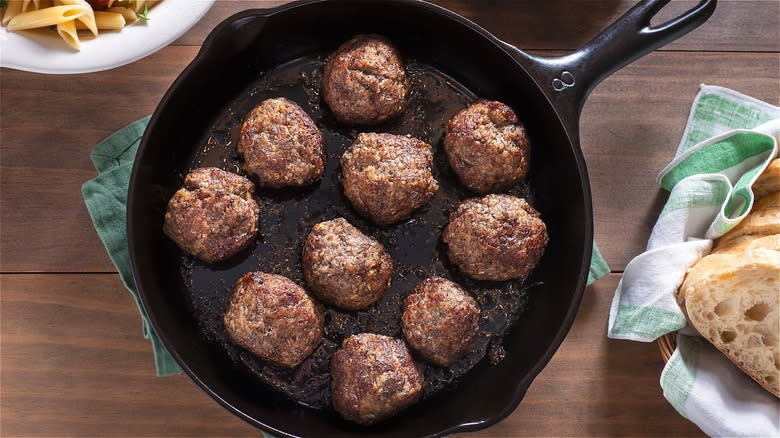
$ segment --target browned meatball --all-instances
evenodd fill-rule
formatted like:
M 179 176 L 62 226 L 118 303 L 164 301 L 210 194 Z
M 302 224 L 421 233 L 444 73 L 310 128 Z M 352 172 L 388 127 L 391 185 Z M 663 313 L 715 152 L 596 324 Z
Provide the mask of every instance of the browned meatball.
M 323 136 L 309 115 L 295 103 L 285 98 L 275 98 L 263 101 L 248 114 L 242 125 L 237 149 L 244 161 L 244 170 L 257 178 L 261 186 L 276 188 L 291 186 L 303 186 L 311 184 L 321 179 L 325 168 L 325 153 Z
M 432 173 L 432 165 L 433 155 L 431 146 L 416 138 L 382 133 L 361 133 L 342 156 L 341 161 L 344 191 L 357 211 L 379 225 L 389 225 L 409 216 L 412 212 L 427 203 L 440 188 Z
M 499 281 L 522 277 L 530 273 L 542 257 L 548 241 L 547 229 L 539 214 L 523 199 L 508 195 L 488 195 L 481 198 L 467 200 L 460 204 L 456 210 L 450 214 L 450 220 L 443 233 L 443 241 L 448 244 L 448 253 L 450 260 L 463 272 L 474 279 Z
M 458 113 L 449 121 L 444 140 L 444 148 L 451 166 L 464 185 L 475 192 L 482 193 L 495 192 L 505 190 L 524 178 L 528 172 L 530 148 L 528 139 L 524 128 L 511 108 L 502 103 L 493 101 L 481 101 L 471 105 Z
M 306 282 L 317 297 L 326 302 L 346 309 L 355 310 L 364 308 L 379 300 L 390 286 L 393 267 L 391 258 L 380 243 L 362 233 L 343 218 L 338 218 L 315 225 L 305 241 L 303 252 L 303 268 Z
M 387 418 L 419 400 L 424 383 L 422 371 L 412 358 L 403 340 L 375 334 L 363 333 L 346 338 L 331 360 L 331 377 L 332 401 L 334 409 L 346 419 L 362 425 L 369 425 Z
M 324 319 L 322 309 L 306 292 L 303 288 L 284 276 L 259 272 L 250 272 L 240 277 L 235 286 L 230 299 L 229 307 L 224 317 L 225 328 L 233 341 L 265 360 L 277 365 L 291 368 L 298 365 L 311 354 L 321 341 L 323 333 Z
M 325 64 L 322 88 L 324 100 L 339 121 L 356 124 L 378 124 L 403 112 L 409 85 L 403 64 L 396 50 L 387 39 L 376 35 L 358 35 L 345 43 L 329 58 Z
M 250 245 L 257 236 L 260 207 L 253 197 L 254 189 L 252 182 L 241 176 L 215 168 L 200 168 L 192 171 L 184 178 L 184 187 L 177 191 L 169 201 L 163 228 L 165 233 L 184 251 L 208 263 L 218 262 L 233 256 Z
M 448 366 L 470 352 L 473 347 L 479 327 L 480 308 L 475 299 L 455 283 L 440 277 L 433 277 L 424 280 L 417 285 L 412 293 L 404 301 L 404 310 L 402 315 L 403 333 L 410 346 L 427 360 L 441 366 Z

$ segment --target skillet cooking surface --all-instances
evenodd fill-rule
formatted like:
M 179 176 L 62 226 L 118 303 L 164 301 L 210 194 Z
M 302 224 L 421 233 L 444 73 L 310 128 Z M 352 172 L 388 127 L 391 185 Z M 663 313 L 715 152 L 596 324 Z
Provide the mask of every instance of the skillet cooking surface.
M 189 167 L 215 166 L 244 175 L 235 147 L 243 117 L 263 99 L 282 96 L 295 101 L 310 115 L 323 133 L 327 150 L 327 163 L 324 179 L 319 183 L 307 188 L 258 189 L 261 206 L 260 235 L 255 245 L 227 262 L 209 266 L 186 255 L 181 255 L 181 270 L 187 284 L 194 313 L 202 330 L 210 341 L 224 348 L 234 361 L 248 368 L 261 380 L 301 403 L 316 408 L 330 408 L 329 361 L 343 339 L 353 334 L 369 332 L 402 338 L 400 319 L 403 298 L 423 279 L 433 275 L 448 278 L 460 284 L 475 295 L 482 309 L 479 334 L 473 352 L 451 367 L 443 368 L 423 362 L 426 383 L 423 398 L 450 386 L 492 350 L 490 356 L 499 355 L 502 338 L 511 324 L 526 309 L 527 293 L 522 280 L 507 282 L 478 282 L 461 275 L 446 259 L 446 248 L 440 238 L 450 212 L 464 199 L 476 196 L 461 185 L 449 166 L 442 148 L 442 139 L 447 121 L 458 111 L 478 98 L 468 89 L 427 64 L 407 60 L 407 69 L 412 85 L 405 112 L 400 118 L 375 127 L 356 127 L 337 122 L 319 96 L 323 61 L 329 54 L 321 53 L 283 64 L 264 73 L 231 103 L 208 131 L 191 158 Z M 314 224 L 343 216 L 364 232 L 380 241 L 393 258 L 394 268 L 391 288 L 380 302 L 362 311 L 349 312 L 325 305 L 325 340 L 300 367 L 290 370 L 270 365 L 232 343 L 226 334 L 222 320 L 233 285 L 243 273 L 256 270 L 284 275 L 304 286 L 300 253 L 305 239 Z M 339 158 L 359 133 L 371 131 L 413 135 L 434 147 L 434 175 L 441 188 L 428 205 L 398 224 L 380 228 L 359 216 L 344 195 L 340 182 Z M 534 202 L 528 186 L 524 181 L 509 192 Z
M 643 0 L 579 51 L 562 57 L 539 58 L 509 47 L 483 29 L 440 7 L 416 0 L 308 0 L 269 10 L 250 10 L 237 14 L 220 24 L 205 41 L 199 54 L 166 93 L 150 122 L 136 158 L 128 196 L 128 241 L 134 276 L 145 311 L 163 343 L 195 383 L 228 410 L 252 424 L 280 436 L 436 436 L 483 428 L 511 414 L 535 377 L 549 361 L 571 327 L 585 287 L 592 246 L 592 214 L 587 173 L 577 139 L 578 113 L 591 89 L 612 72 L 699 26 L 712 14 L 717 0 L 702 0 L 693 9 L 664 24 L 651 26 L 650 21 L 670 0 Z M 185 172 L 198 161 L 236 165 L 230 153 L 218 154 L 219 142 L 229 141 L 229 128 L 216 133 L 209 153 L 192 156 L 194 148 L 208 145 L 207 129 L 221 124 L 231 128 L 242 114 L 221 114 L 228 107 L 238 103 L 262 72 L 269 72 L 298 58 L 333 52 L 340 43 L 359 33 L 385 34 L 407 59 L 420 61 L 446 72 L 480 96 L 506 102 L 526 124 L 533 151 L 528 180 L 536 195 L 531 201 L 543 215 L 550 237 L 546 253 L 526 284 L 534 284 L 527 307 L 504 337 L 506 358 L 493 367 L 484 359 L 461 379 L 455 390 L 438 392 L 381 424 L 366 429 L 345 421 L 330 410 L 307 409 L 264 384 L 235 355 L 233 361 L 216 337 L 198 336 L 198 326 L 208 327 L 237 275 L 268 261 L 259 249 L 289 250 L 285 267 L 299 273 L 299 250 L 293 241 L 276 248 L 268 244 L 283 240 L 285 228 L 263 224 L 259 245 L 238 259 L 239 266 L 221 266 L 212 273 L 181 259 L 181 253 L 161 230 L 166 202 L 180 185 Z M 412 265 L 417 256 L 431 266 L 430 270 L 463 281 L 441 261 L 438 242 L 441 225 L 421 221 L 398 225 L 410 231 L 393 236 L 354 218 L 345 203 L 331 204 L 320 198 L 326 207 L 320 214 L 344 214 L 359 227 L 383 241 L 398 263 Z M 326 114 L 312 108 L 301 87 L 277 85 L 279 94 L 288 94 L 311 111 L 330 137 L 345 143 L 330 145 L 328 175 L 316 191 L 335 187 L 336 151 L 356 135 L 349 128 L 333 124 Z M 427 210 L 415 217 L 441 216 L 467 194 L 459 191 L 439 153 L 434 171 L 443 187 Z M 282 194 L 280 200 L 261 192 L 264 202 L 284 207 L 275 214 L 300 210 L 306 191 Z M 191 286 L 206 286 L 217 295 L 212 316 L 196 312 L 199 301 L 188 300 L 197 289 Z M 291 222 L 292 240 L 302 239 L 314 218 Z M 407 289 L 397 269 L 392 290 L 409 289 L 424 275 L 411 271 Z M 420 255 L 400 244 L 420 238 Z M 411 128 L 409 132 L 425 139 L 439 140 L 436 131 L 421 134 Z M 446 104 L 441 109 L 441 122 L 456 109 Z M 460 99 L 469 100 L 469 94 L 459 86 Z M 340 192 L 331 190 L 332 198 L 342 201 Z M 422 245 L 430 235 L 437 245 Z M 210 332 L 218 335 L 219 319 Z M 267 207 L 266 221 L 274 212 Z
M 482 428 L 507 416 L 517 406 L 530 383 L 551 358 L 574 319 L 584 287 L 591 248 L 592 228 L 587 178 L 579 152 L 547 97 L 504 46 L 483 30 L 446 11 L 423 2 L 399 0 L 331 0 L 297 4 L 269 11 L 245 11 L 223 22 L 204 43 L 200 53 L 169 90 L 151 120 L 135 162 L 128 200 L 128 237 L 133 270 L 145 310 L 165 346 L 194 382 L 223 406 L 250 423 L 279 436 L 430 436 Z M 242 272 L 259 269 L 270 255 L 259 250 L 285 229 L 262 223 L 258 245 L 232 261 L 240 266 L 222 265 L 212 274 L 196 263 L 182 259 L 181 251 L 161 231 L 166 202 L 180 186 L 185 173 L 199 162 L 236 170 L 236 157 L 224 150 L 231 130 L 244 115 L 239 107 L 242 101 L 246 110 L 268 90 L 255 84 L 266 74 L 297 62 L 317 62 L 353 35 L 374 32 L 389 37 L 409 64 L 432 67 L 451 76 L 458 105 L 424 106 L 440 115 L 432 133 L 418 127 L 407 131 L 433 143 L 438 150 L 440 134 L 448 117 L 473 98 L 458 82 L 478 96 L 506 102 L 524 122 L 533 147 L 528 181 L 534 192 L 531 201 L 546 221 L 550 238 L 544 257 L 525 284 L 534 284 L 527 305 L 503 338 L 507 356 L 495 366 L 483 359 L 446 390 L 439 391 L 384 422 L 368 428 L 346 422 L 330 409 L 310 409 L 264 383 L 240 358 L 241 349 L 225 348 L 220 340 L 220 311 L 235 280 Z M 442 187 L 431 205 L 413 217 L 421 218 L 436 212 L 442 222 L 428 226 L 406 223 L 395 226 L 409 231 L 400 241 L 415 241 L 429 256 L 418 256 L 426 263 L 417 263 L 411 247 L 408 259 L 403 257 L 404 246 L 390 244 L 388 230 L 379 230 L 354 217 L 333 176 L 338 176 L 336 149 L 346 146 L 357 133 L 329 119 L 329 111 L 313 108 L 305 87 L 297 82 L 302 69 L 291 68 L 286 80 L 279 80 L 275 94 L 288 95 L 308 110 L 331 138 L 342 139 L 343 145 L 331 144 L 326 179 L 314 190 L 330 187 L 338 208 L 321 199 L 332 215 L 343 214 L 359 228 L 382 241 L 399 264 L 418 266 L 433 265 L 431 274 L 439 272 L 471 289 L 472 284 L 462 280 L 440 258 L 439 236 L 448 210 L 470 194 L 456 184 L 440 152 L 433 170 Z M 263 204 L 281 205 L 288 215 L 307 194 L 306 190 L 286 192 L 280 200 L 261 192 Z M 284 266 L 292 270 L 293 280 L 300 280 L 300 244 L 293 241 L 272 249 L 290 248 Z M 410 273 L 411 280 L 404 283 L 397 268 L 391 293 L 407 293 L 425 274 Z M 292 238 L 302 240 L 316 218 L 291 221 Z M 392 123 L 371 129 L 390 131 L 399 125 Z M 264 219 L 270 221 L 273 209 L 265 205 Z M 197 311 L 208 300 L 211 314 Z M 210 291 L 208 296 L 192 296 L 199 291 Z M 397 315 L 389 328 L 398 329 Z M 486 309 L 494 305 L 482 297 Z

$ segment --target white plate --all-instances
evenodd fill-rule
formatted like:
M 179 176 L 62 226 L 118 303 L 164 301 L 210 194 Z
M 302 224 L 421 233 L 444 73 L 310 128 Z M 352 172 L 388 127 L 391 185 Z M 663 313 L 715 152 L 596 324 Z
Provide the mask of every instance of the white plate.
M 98 37 L 89 36 L 81 41 L 81 51 L 74 51 L 53 30 L 45 29 L 17 32 L 10 32 L 4 27 L 0 27 L 0 67 L 5 67 L 33 72 L 55 74 L 68 74 L 94 72 L 114 68 L 136 61 L 161 49 L 176 40 L 201 19 L 211 7 L 216 0 L 164 0 L 149 11 L 149 19 L 146 23 L 138 22 L 128 26 L 120 31 L 101 31 Z

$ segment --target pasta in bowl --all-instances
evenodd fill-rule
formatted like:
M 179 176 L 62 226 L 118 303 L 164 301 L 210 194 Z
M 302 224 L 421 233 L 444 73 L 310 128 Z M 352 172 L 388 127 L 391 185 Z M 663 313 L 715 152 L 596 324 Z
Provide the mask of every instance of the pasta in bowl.
M 94 36 L 98 36 L 100 30 L 119 30 L 130 24 L 140 21 L 144 22 L 148 20 L 149 8 L 162 0 L 54 0 L 50 3 L 46 0 L 4 0 L 2 25 L 7 27 L 9 31 L 16 31 L 48 28 L 53 27 L 61 38 L 71 47 L 76 50 L 80 50 L 80 39 L 78 30 L 87 30 Z
M 35 72 L 59 74 L 82 73 L 104 70 L 120 66 L 145 57 L 168 45 L 188 30 L 206 14 L 216 0 L 1 0 L 3 16 L 0 31 L 0 66 Z

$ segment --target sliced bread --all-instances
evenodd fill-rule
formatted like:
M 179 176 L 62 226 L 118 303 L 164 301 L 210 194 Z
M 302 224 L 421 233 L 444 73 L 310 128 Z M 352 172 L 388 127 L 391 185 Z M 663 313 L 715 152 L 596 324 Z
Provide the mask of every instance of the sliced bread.
M 754 195 L 758 198 L 765 196 L 770 193 L 775 192 L 780 192 L 780 157 L 771 161 L 769 165 L 753 184 L 752 189 Z
M 719 239 L 716 246 L 725 246 L 729 244 L 731 240 L 744 236 L 767 235 L 780 234 L 780 192 L 774 192 L 767 195 L 755 202 L 753 208 L 746 218 L 737 226 Z
M 684 309 L 693 327 L 756 381 L 776 396 L 780 397 L 780 255 L 776 244 L 780 239 L 771 236 L 763 239 L 746 240 L 726 251 L 713 253 L 703 258 L 690 269 L 678 293 L 678 300 Z
M 764 248 L 773 249 L 776 251 L 780 251 L 780 234 L 774 234 L 770 235 L 746 235 L 728 240 L 719 240 L 716 242 L 714 252 L 718 253 L 731 252 L 737 252 L 750 250 L 758 248 Z

